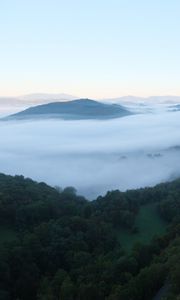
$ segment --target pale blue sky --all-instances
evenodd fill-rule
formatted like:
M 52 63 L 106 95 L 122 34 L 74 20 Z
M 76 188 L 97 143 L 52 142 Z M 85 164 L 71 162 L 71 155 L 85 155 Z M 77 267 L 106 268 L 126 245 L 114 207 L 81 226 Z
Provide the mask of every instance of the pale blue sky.
M 180 0 L 174 0 L 65 0 L 0 0 L 0 95 L 16 95 L 37 92 L 44 92 L 55 93 L 62 92 L 72 94 L 77 96 L 98 98 L 131 95 L 147 96 L 152 95 L 180 95 Z

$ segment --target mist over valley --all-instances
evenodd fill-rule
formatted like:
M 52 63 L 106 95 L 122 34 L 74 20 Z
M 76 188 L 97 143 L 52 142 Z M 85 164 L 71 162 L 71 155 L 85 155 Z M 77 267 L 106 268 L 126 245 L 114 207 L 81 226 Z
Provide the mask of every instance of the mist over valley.
M 180 143 L 180 111 L 169 112 L 157 109 L 156 112 L 134 114 L 120 118 L 105 120 L 65 120 L 49 118 L 33 120 L 13 120 L 0 122 L 0 133 L 1 139 L 0 158 L 1 172 L 8 174 L 21 174 L 39 181 L 44 181 L 53 186 L 57 185 L 62 187 L 73 186 L 77 189 L 78 193 L 84 195 L 89 199 L 95 199 L 99 194 L 104 194 L 109 190 L 116 189 L 125 190 L 154 185 L 158 183 L 173 179 L 180 176 L 180 161 L 179 159 L 180 151 L 179 147 Z

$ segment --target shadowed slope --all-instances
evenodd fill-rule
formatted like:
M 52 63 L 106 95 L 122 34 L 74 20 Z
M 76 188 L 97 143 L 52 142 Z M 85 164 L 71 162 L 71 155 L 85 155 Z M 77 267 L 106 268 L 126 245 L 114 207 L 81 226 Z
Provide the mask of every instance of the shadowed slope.
M 51 118 L 74 119 L 108 119 L 121 117 L 132 114 L 126 109 L 122 106 L 114 104 L 106 104 L 98 102 L 93 100 L 87 99 L 78 99 L 80 100 L 75 100 L 67 102 L 56 102 L 32 107 L 18 113 L 12 115 L 7 118 L 10 119 L 18 119 Z

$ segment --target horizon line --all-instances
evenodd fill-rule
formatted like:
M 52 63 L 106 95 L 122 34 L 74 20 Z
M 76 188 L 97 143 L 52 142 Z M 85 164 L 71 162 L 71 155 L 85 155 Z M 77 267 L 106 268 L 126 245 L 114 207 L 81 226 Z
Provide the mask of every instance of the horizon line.
M 43 94 L 45 96 L 54 96 L 58 97 L 59 94 L 59 96 L 72 97 L 72 99 L 89 99 L 102 100 L 106 100 L 110 99 L 110 100 L 114 99 L 123 98 L 129 98 L 127 97 L 137 98 L 148 99 L 154 97 L 169 97 L 178 98 L 180 97 L 180 93 L 179 95 L 167 94 L 154 94 L 146 96 L 144 96 L 129 94 L 116 96 L 104 97 L 96 97 L 80 96 L 76 96 L 71 94 L 60 92 L 55 93 L 47 92 L 31 92 L 33 93 L 28 93 L 16 95 L 0 95 L 0 98 L 12 98 L 22 100 L 27 100 L 22 98 L 30 96 L 42 96 L 43 98 Z

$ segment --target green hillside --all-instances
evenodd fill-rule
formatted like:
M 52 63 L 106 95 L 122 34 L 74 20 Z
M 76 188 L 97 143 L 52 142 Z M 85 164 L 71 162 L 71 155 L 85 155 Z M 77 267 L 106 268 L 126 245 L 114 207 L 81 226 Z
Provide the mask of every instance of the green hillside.
M 167 226 L 167 222 L 165 222 L 158 212 L 156 203 L 149 203 L 151 204 L 142 205 L 140 208 L 135 221 L 135 228 L 134 232 L 126 229 L 120 229 L 118 232 L 118 237 L 119 241 L 124 249 L 129 250 L 127 251 L 131 250 L 135 243 L 149 244 L 151 242 L 152 238 L 156 236 L 160 236 L 165 233 Z
M 177 299 L 180 294 L 179 274 L 180 264 L 180 180 L 150 188 L 121 192 L 117 190 L 109 192 L 103 197 L 99 197 L 90 203 L 83 197 L 77 195 L 74 188 L 69 187 L 62 190 L 53 188 L 43 183 L 38 183 L 19 175 L 14 177 L 0 174 L 0 299 L 5 300 L 97 300 L 151 300 L 165 284 L 169 287 L 166 291 L 165 300 Z

